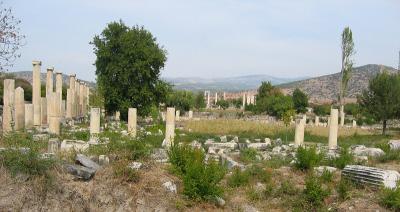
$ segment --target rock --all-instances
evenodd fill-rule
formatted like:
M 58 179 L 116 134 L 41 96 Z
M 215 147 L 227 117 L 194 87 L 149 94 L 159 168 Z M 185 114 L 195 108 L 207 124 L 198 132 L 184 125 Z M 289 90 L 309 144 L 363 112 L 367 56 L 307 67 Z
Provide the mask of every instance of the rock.
M 277 146 L 273 148 L 272 151 L 274 153 L 280 153 L 282 151 L 282 147 L 281 146 Z
M 206 146 L 211 147 L 220 148 L 232 150 L 236 149 L 238 146 L 238 144 L 234 142 L 218 143 L 215 142 L 213 143 L 206 144 Z
M 258 143 L 256 142 L 261 142 L 261 139 L 254 139 L 255 142 Z
M 239 163 L 235 161 L 230 157 L 226 155 L 221 155 L 221 159 L 226 163 L 227 167 L 229 170 L 234 168 L 237 167 L 241 169 L 244 169 L 245 167 L 244 165 Z
M 225 205 L 225 200 L 220 197 L 216 197 L 215 199 L 217 206 L 222 207 Z
M 260 154 L 263 160 L 269 160 L 273 158 L 268 154 L 270 153 L 267 152 L 261 152 Z
M 233 139 L 234 142 L 239 143 L 239 139 L 238 136 L 235 136 Z
M 265 138 L 264 141 L 264 143 L 266 143 L 270 145 L 272 144 L 270 138 Z
M 192 148 L 198 149 L 202 149 L 203 151 L 202 146 L 202 144 L 196 140 L 195 140 L 191 142 L 190 145 Z
M 157 162 L 163 163 L 168 162 L 168 155 L 166 150 L 161 148 L 156 148 L 155 150 L 154 148 L 150 157 Z
M 51 153 L 55 153 L 59 151 L 59 140 L 56 138 L 51 138 L 50 140 L 49 138 L 48 145 L 48 152 Z
M 106 165 L 108 165 L 110 160 L 109 161 L 109 157 L 105 155 L 99 155 L 99 164 L 103 166 Z
M 279 138 L 275 140 L 275 145 L 282 145 L 282 140 Z
M 176 184 L 172 183 L 174 182 L 168 181 L 162 184 L 166 189 L 168 191 L 172 193 L 177 193 L 177 189 Z
M 40 155 L 40 158 L 45 159 L 54 159 L 55 158 L 55 154 L 53 153 L 44 153 Z
M 390 140 L 388 143 L 389 146 L 391 150 L 399 150 L 400 148 L 400 140 Z
M 141 169 L 143 166 L 144 165 L 140 162 L 132 162 L 130 163 L 129 163 L 128 167 L 132 169 L 137 170 Z
M 94 175 L 96 171 L 96 170 L 82 166 L 78 165 L 70 164 L 66 164 L 68 165 L 64 165 L 64 167 L 68 173 L 72 174 L 73 175 L 79 179 L 88 180 L 90 180 Z
M 33 141 L 42 141 L 47 140 L 51 137 L 50 136 L 49 134 L 36 134 L 32 136 Z
M 355 145 L 357 146 L 353 146 L 350 148 L 352 153 L 353 154 L 357 156 L 364 156 L 377 157 L 385 154 L 383 150 L 379 148 L 370 148 L 366 147 L 363 145 Z
M 77 140 L 63 140 L 61 144 L 60 149 L 62 151 L 69 151 L 73 150 L 78 151 L 78 152 L 87 150 L 89 148 L 89 144 L 83 141 Z
M 101 167 L 97 164 L 97 163 L 93 161 L 89 158 L 82 154 L 77 154 L 75 160 L 85 167 L 92 169 L 96 171 Z
M 397 182 L 400 178 L 400 173 L 396 171 L 392 170 L 387 170 L 371 167 L 356 165 L 348 165 L 343 169 L 342 174 L 342 176 L 362 184 L 367 184 L 379 187 L 379 186 L 383 185 L 384 187 L 393 189 L 397 186 Z
M 355 162 L 360 163 L 364 163 L 368 162 L 368 156 L 354 156 L 354 158 Z
M 332 173 L 336 171 L 337 169 L 338 168 L 327 166 L 321 166 L 317 167 L 314 167 L 314 171 L 316 172 L 318 176 L 321 176 L 325 170 L 329 172 L 330 173 Z
M 266 150 L 270 144 L 266 143 L 252 143 L 247 145 L 248 148 L 252 148 L 258 150 Z
M 248 139 L 246 139 L 245 142 L 246 144 L 250 144 L 252 142 Z
M 227 142 L 227 136 L 225 135 L 226 136 L 221 136 L 220 139 L 222 143 Z
M 281 146 L 284 151 L 288 151 L 292 149 L 287 145 L 283 145 Z

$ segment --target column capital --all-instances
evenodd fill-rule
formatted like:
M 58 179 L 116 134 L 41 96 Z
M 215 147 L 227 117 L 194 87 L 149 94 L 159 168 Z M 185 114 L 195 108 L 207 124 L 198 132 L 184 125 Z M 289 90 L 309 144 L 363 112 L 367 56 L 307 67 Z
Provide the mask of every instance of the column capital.
M 76 74 L 71 74 L 68 76 L 72 77 L 76 77 Z
M 58 75 L 63 73 L 59 71 L 56 71 L 55 74 Z
M 47 70 L 48 73 L 49 71 L 52 72 L 54 71 L 54 67 L 48 67 Z
M 38 61 L 34 60 L 33 62 L 32 60 L 32 65 L 35 65 L 33 66 L 37 65 L 41 65 L 42 64 L 41 61 Z

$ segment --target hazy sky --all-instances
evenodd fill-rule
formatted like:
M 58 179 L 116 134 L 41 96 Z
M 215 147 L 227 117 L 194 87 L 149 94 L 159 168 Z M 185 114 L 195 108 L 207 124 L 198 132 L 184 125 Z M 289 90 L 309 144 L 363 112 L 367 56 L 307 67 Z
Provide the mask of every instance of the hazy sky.
M 13 70 L 31 70 L 31 60 L 42 60 L 42 73 L 49 65 L 65 73 L 76 73 L 81 78 L 88 80 L 95 80 L 94 54 L 90 42 L 95 34 L 100 34 L 107 23 L 121 19 L 128 25 L 142 25 L 153 34 L 168 52 L 168 60 L 161 76 L 174 77 L 182 77 L 201 76 L 206 78 L 255 74 L 266 74 L 278 77 L 316 76 L 340 71 L 340 34 L 345 26 L 350 26 L 353 32 L 357 53 L 354 58 L 357 66 L 372 63 L 383 64 L 397 67 L 400 47 L 400 0 L 373 1 L 363 0 L 325 0 L 278 0 L 274 1 L 260 0 L 157 0 L 32 0 L 4 0 L 4 6 L 12 7 L 16 16 L 22 21 L 21 27 L 27 43 L 21 50 L 22 57 L 17 60 Z

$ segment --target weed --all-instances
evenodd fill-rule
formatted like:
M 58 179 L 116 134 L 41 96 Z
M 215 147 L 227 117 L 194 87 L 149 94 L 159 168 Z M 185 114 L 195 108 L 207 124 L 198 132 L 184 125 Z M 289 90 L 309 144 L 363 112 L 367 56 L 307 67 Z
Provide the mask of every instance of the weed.
M 227 183 L 230 187 L 238 187 L 243 186 L 248 184 L 250 180 L 249 173 L 246 171 L 241 171 L 240 168 L 234 168 L 232 172 L 232 175 L 228 178 Z
M 297 190 L 293 183 L 294 182 L 287 180 L 283 180 L 285 181 L 282 181 L 280 186 L 277 190 L 275 194 L 277 196 L 281 197 L 285 195 L 294 195 L 298 193 L 298 188 Z
M 320 153 L 319 155 L 316 151 L 316 148 L 314 147 L 307 148 L 300 146 L 297 150 L 296 154 L 296 158 L 295 167 L 301 170 L 308 170 L 312 168 L 320 163 L 323 157 L 324 156 Z
M 337 189 L 338 195 L 340 200 L 346 200 L 350 198 L 350 192 L 353 187 L 353 183 L 347 179 L 343 178 L 342 178 L 339 183 L 337 187 Z
M 400 211 L 400 188 L 398 187 L 394 188 L 396 189 L 383 188 L 381 191 L 380 196 L 380 204 L 392 210 L 396 211 Z
M 139 180 L 139 173 L 135 170 L 127 166 L 129 162 L 125 161 L 117 161 L 119 162 L 115 162 L 112 167 L 113 167 L 114 174 L 115 176 L 120 178 L 124 181 L 129 182 L 138 182 Z
M 329 159 L 328 161 L 328 165 L 333 166 L 340 169 L 343 169 L 346 165 L 351 164 L 354 162 L 354 156 L 350 153 L 346 147 L 342 147 L 340 151 L 339 157 Z
M 324 169 L 320 177 L 321 181 L 327 183 L 332 182 L 333 178 L 333 173 L 332 173 L 326 169 Z
M 256 150 L 252 148 L 245 148 L 247 149 L 242 149 L 240 152 L 240 160 L 246 163 L 253 162 L 257 160 L 258 153 L 257 150 Z
M 313 175 L 308 175 L 305 180 L 305 188 L 303 192 L 305 200 L 309 203 L 314 206 L 318 206 L 322 205 L 323 201 L 330 193 L 329 189 L 324 189 L 321 183 L 318 178 Z

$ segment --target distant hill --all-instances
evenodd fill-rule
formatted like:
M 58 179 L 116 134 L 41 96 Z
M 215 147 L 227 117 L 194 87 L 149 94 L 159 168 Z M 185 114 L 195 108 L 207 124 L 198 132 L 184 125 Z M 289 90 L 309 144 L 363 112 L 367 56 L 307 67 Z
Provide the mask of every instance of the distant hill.
M 32 71 L 21 71 L 17 72 L 10 72 L 7 74 L 11 74 L 13 75 L 17 78 L 25 79 L 27 81 L 32 84 Z M 69 85 L 69 75 L 67 75 L 63 74 L 63 84 Z M 41 72 L 41 79 L 42 83 L 45 83 L 46 81 L 46 73 Z M 82 81 L 87 83 L 89 86 L 90 87 L 95 87 L 95 83 L 93 82 L 91 82 L 83 80 Z M 53 77 L 55 84 L 55 73 Z M 77 76 L 78 78 L 79 80 L 79 76 Z
M 337 96 L 339 85 L 340 73 L 332 74 L 308 79 L 282 84 L 277 87 L 284 89 L 287 93 L 291 93 L 296 87 L 307 93 L 310 99 L 323 100 L 337 100 Z M 386 70 L 390 73 L 396 73 L 397 69 L 388 66 L 372 64 L 368 64 L 360 67 L 355 67 L 352 74 L 351 79 L 349 80 L 347 96 L 349 98 L 355 98 L 365 89 L 367 89 L 369 80 L 382 70 Z
M 215 78 L 211 79 L 191 77 L 183 78 L 162 78 L 166 81 L 174 85 L 174 89 L 182 90 L 201 91 L 207 90 L 216 91 L 235 91 L 252 90 L 257 89 L 260 85 L 262 81 L 271 81 L 271 83 L 275 85 L 283 83 L 286 83 L 298 80 L 304 79 L 306 78 L 280 78 L 267 75 L 249 75 L 245 76 L 232 77 L 220 78 Z

